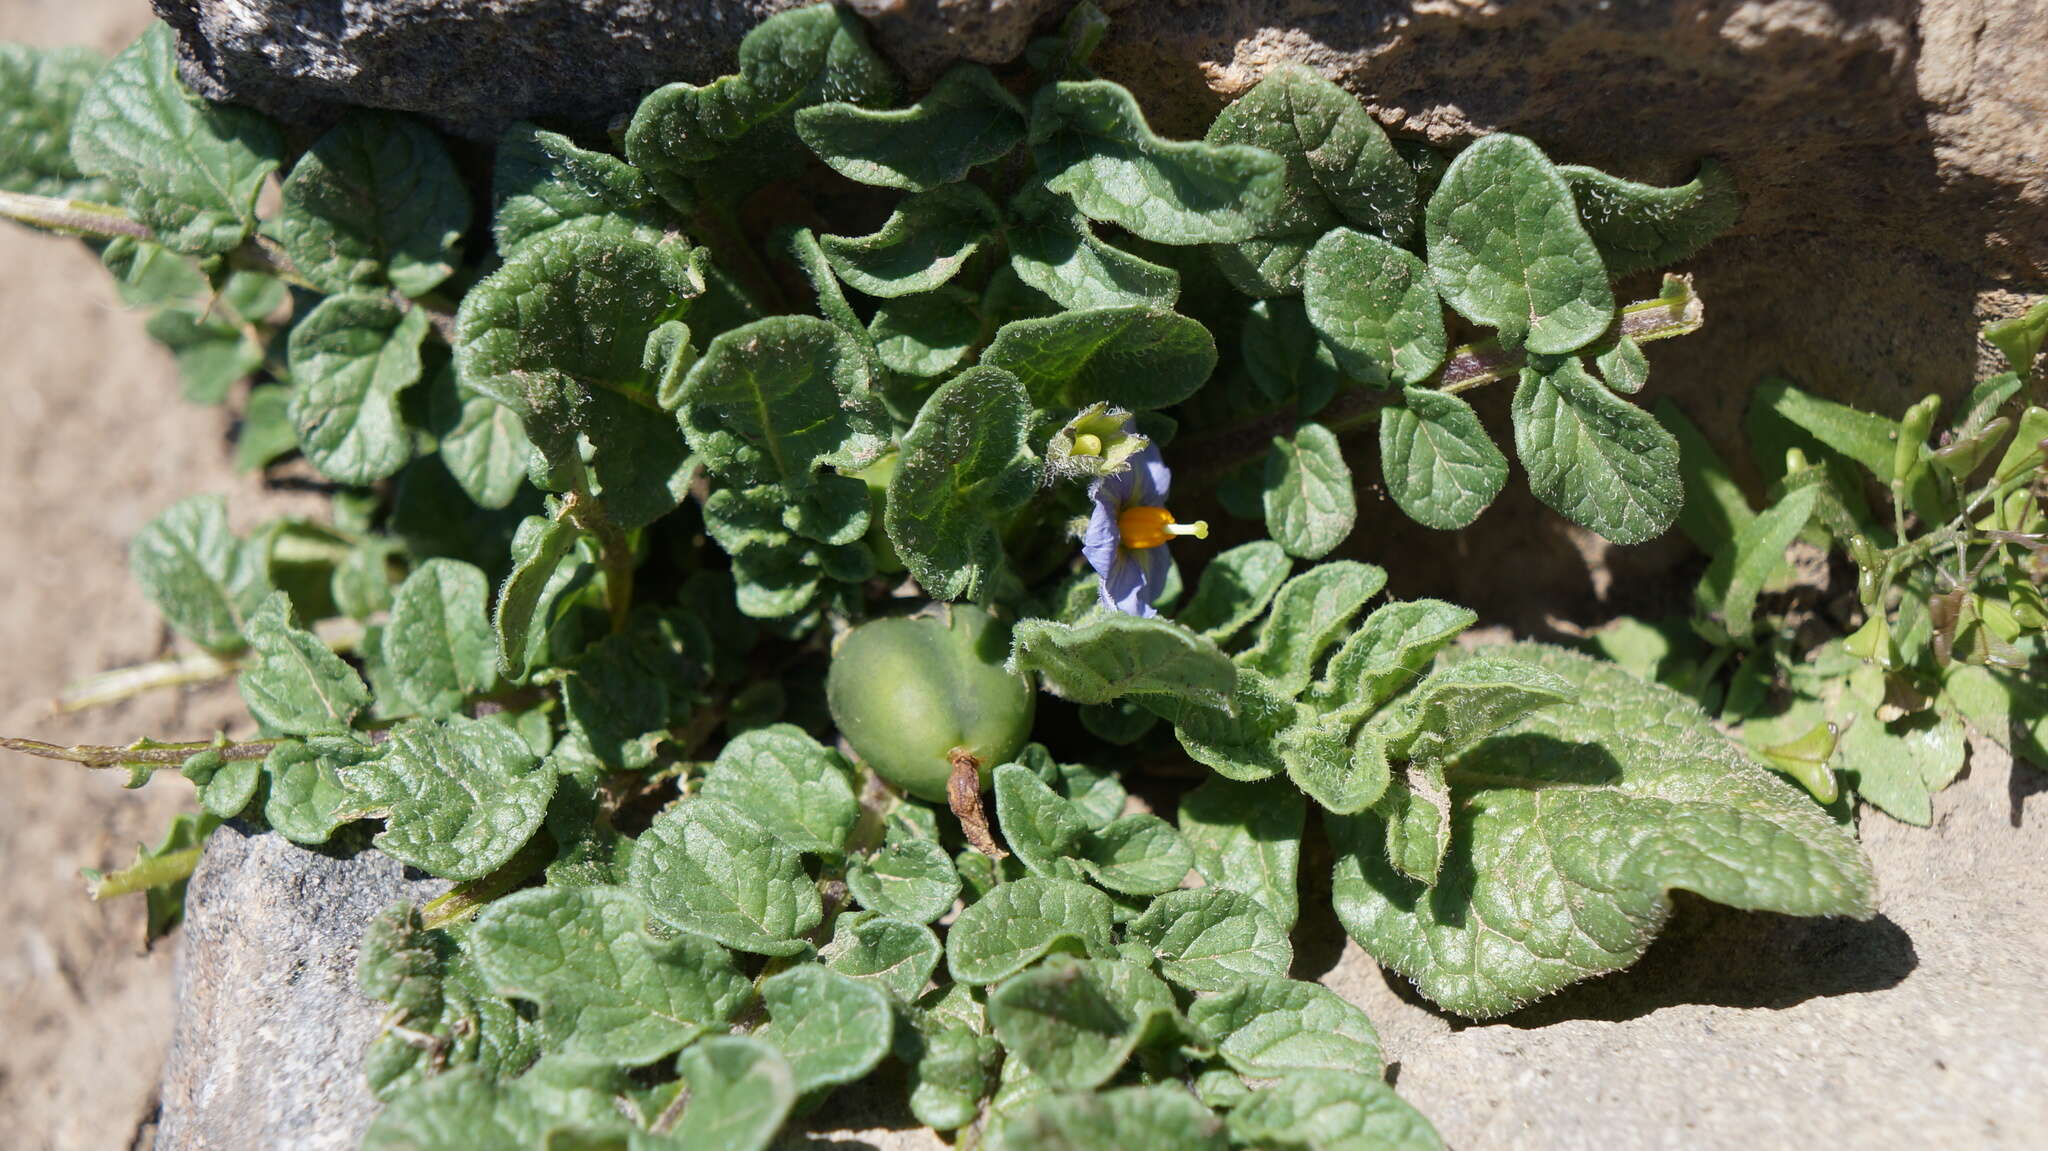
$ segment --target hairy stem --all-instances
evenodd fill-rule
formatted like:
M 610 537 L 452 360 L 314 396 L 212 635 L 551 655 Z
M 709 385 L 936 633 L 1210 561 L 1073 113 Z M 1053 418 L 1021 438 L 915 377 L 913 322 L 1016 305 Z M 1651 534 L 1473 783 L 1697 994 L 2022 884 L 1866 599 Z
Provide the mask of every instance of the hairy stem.
M 154 240 L 153 231 L 118 207 L 85 201 L 54 198 L 0 190 L 0 215 L 26 224 L 86 237 L 106 238 L 127 237 L 143 240 Z
M 51 705 L 56 714 L 68 714 L 110 704 L 152 691 L 224 679 L 239 673 L 245 667 L 242 657 L 226 657 L 204 652 L 194 652 L 96 673 L 66 686 Z M 333 651 L 342 655 L 359 649 L 365 633 L 361 623 L 346 618 L 317 621 L 312 630 Z
M 138 860 L 135 864 L 106 875 L 88 875 L 89 896 L 95 901 L 138 893 L 188 879 L 195 869 L 203 851 L 203 846 L 195 846 L 155 857 Z
M 585 484 L 579 481 L 577 487 L 564 496 L 560 514 L 577 528 L 592 537 L 598 543 L 599 565 L 605 577 L 605 599 L 612 632 L 616 634 L 625 631 L 630 614 L 634 574 L 634 559 L 630 542 L 605 513 L 600 500 L 590 492 Z
M 151 771 L 163 768 L 180 768 L 193 754 L 216 749 L 227 760 L 263 759 L 278 745 L 288 741 L 282 737 L 228 743 L 221 739 L 167 743 L 145 740 L 123 747 L 104 745 L 59 745 L 37 740 L 15 737 L 0 737 L 0 748 L 42 758 L 76 763 L 92 769 L 124 768 Z

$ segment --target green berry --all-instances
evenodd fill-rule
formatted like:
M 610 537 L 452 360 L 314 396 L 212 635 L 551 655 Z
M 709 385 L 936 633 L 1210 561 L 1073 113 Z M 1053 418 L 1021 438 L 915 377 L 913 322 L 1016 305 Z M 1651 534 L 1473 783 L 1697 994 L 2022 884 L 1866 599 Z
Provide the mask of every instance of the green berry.
M 1008 628 L 979 608 L 955 605 L 929 617 L 878 619 L 848 632 L 835 651 L 827 681 L 828 702 L 836 724 L 855 752 L 884 778 L 917 798 L 944 804 L 955 751 L 963 751 L 980 764 L 981 786 L 986 789 L 993 766 L 1009 761 L 1028 738 L 1036 699 L 1027 677 L 1006 671 Z

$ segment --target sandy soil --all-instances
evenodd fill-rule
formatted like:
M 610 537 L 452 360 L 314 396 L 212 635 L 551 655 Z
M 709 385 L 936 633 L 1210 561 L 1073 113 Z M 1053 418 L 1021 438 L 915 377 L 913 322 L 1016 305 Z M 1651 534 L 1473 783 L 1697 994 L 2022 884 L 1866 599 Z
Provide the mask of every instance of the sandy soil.
M 64 684 L 96 670 L 155 658 L 169 642 L 158 615 L 127 576 L 127 538 L 165 505 L 190 492 L 225 492 L 239 525 L 276 513 L 282 502 L 230 470 L 224 449 L 228 415 L 179 401 L 173 362 L 143 332 L 141 318 L 122 309 L 98 260 L 74 241 L 0 228 L 0 502 L 0 731 L 62 742 L 122 742 L 143 735 L 200 738 L 243 719 L 231 686 L 164 695 L 74 717 L 52 717 L 48 702 Z M 141 956 L 143 915 L 139 899 L 91 904 L 77 875 L 80 867 L 118 868 L 192 801 L 190 787 L 174 777 L 132 793 L 112 776 L 0 752 L 0 875 L 0 1037 L 0 1143 L 23 1150 L 125 1148 L 151 1111 L 169 1027 L 174 939 Z M 84 43 L 111 54 L 150 19 L 143 0 L 0 0 L 0 39 L 42 44 Z

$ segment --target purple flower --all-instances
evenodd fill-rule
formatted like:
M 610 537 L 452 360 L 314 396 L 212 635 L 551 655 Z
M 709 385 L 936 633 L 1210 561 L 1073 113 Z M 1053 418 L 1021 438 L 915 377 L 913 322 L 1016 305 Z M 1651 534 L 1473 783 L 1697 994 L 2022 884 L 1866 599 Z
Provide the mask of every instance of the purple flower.
M 1207 522 L 1179 525 L 1164 506 L 1172 478 L 1156 446 L 1148 446 L 1134 455 L 1123 470 L 1095 479 L 1089 493 L 1094 506 L 1082 539 L 1082 552 L 1099 576 L 1099 599 L 1104 606 L 1136 616 L 1156 616 L 1152 603 L 1164 588 L 1172 565 L 1165 546 L 1173 536 L 1207 537 Z

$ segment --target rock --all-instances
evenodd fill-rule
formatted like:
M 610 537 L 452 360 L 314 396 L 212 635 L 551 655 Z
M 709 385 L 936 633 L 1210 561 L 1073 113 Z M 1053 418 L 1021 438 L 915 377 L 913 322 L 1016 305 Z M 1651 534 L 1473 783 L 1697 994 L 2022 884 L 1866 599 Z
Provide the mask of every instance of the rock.
M 216 830 L 188 887 L 186 918 L 179 957 L 176 1021 L 162 1082 L 157 1151 L 224 1151 L 287 1146 L 306 1151 L 354 1149 L 377 1106 L 362 1078 L 363 1055 L 379 1024 L 381 1006 L 358 993 L 354 981 L 355 950 L 367 920 L 394 902 L 428 900 L 447 888 L 446 882 L 422 877 L 375 850 L 328 854 L 297 847 L 275 834 L 231 824 Z
M 741 37 L 759 21 L 805 0 L 385 0 L 346 4 L 327 0 L 151 0 L 158 14 L 178 32 L 184 77 L 197 91 L 213 99 L 244 103 L 291 121 L 320 120 L 347 104 L 419 112 L 460 133 L 489 136 L 511 120 L 529 118 L 599 127 L 613 114 L 629 110 L 651 89 L 676 80 L 704 81 L 730 69 Z
M 1052 13 L 1071 6 L 1061 0 L 847 0 L 847 5 L 869 22 L 875 45 L 905 72 L 913 86 L 925 87 L 949 64 L 962 60 L 994 65 L 1020 57 L 1035 27 Z

